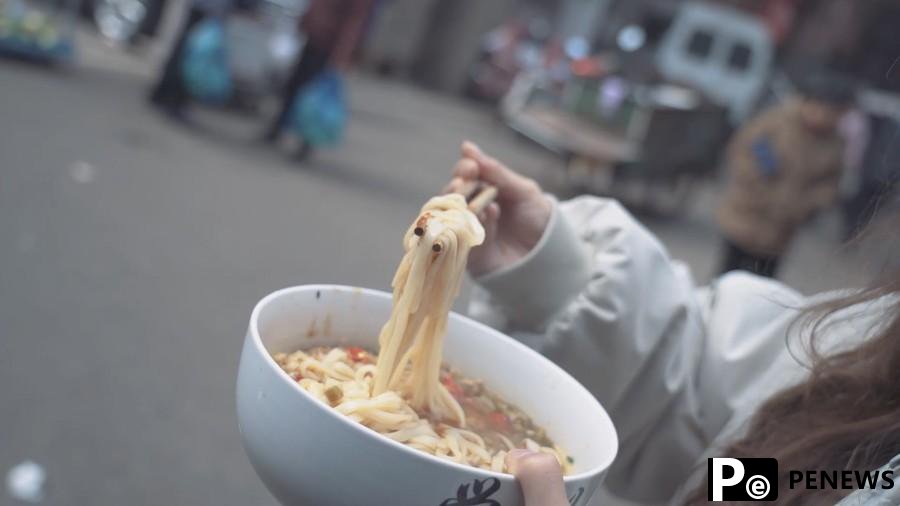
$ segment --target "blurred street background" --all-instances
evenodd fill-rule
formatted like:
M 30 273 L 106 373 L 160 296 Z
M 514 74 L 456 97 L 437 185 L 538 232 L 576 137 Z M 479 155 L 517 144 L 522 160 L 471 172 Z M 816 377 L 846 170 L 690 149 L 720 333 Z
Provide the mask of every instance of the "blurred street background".
M 175 0 L 95 0 L 89 8 L 73 4 L 0 0 L 0 42 L 18 33 L 32 34 L 43 43 L 19 43 L 0 59 L 0 475 L 31 459 L 47 473 L 39 503 L 57 505 L 274 505 L 242 453 L 232 400 L 237 362 L 251 308 L 265 294 L 285 286 L 319 282 L 387 289 L 401 254 L 400 237 L 423 202 L 446 184 L 461 141 L 468 138 L 563 199 L 585 192 L 618 197 L 629 205 L 703 285 L 720 273 L 722 238 L 714 215 L 726 181 L 723 155 L 729 136 L 761 110 L 786 99 L 810 64 L 827 66 L 856 83 L 858 113 L 867 128 L 858 156 L 847 161 L 838 199 L 803 227 L 783 258 L 778 278 L 806 294 L 861 285 L 898 261 L 898 237 L 889 220 L 897 211 L 896 195 L 878 190 L 880 210 L 870 234 L 849 242 L 861 205 L 851 206 L 872 179 L 896 178 L 900 100 L 900 8 L 892 1 L 792 0 L 759 2 L 689 2 L 604 0 L 480 1 L 397 0 L 376 2 L 353 54 L 354 68 L 345 74 L 347 125 L 341 143 L 310 152 L 289 134 L 268 144 L 260 139 L 305 36 L 297 27 L 305 3 L 263 1 L 253 15 L 236 14 L 226 27 L 231 50 L 233 94 L 213 106 L 194 97 L 183 109 L 160 108 L 147 101 L 191 7 Z M 717 52 L 723 32 L 744 37 L 722 56 L 722 68 L 696 63 Z M 0 504 L 25 504 L 8 485 L 0 494 Z

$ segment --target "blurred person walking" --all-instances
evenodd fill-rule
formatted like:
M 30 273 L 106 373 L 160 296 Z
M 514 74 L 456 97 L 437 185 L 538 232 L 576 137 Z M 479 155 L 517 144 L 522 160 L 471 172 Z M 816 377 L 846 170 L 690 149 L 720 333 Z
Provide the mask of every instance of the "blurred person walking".
M 897 145 L 900 140 L 900 122 L 890 117 L 880 116 L 870 119 L 871 139 L 863 158 L 855 172 L 851 187 L 845 192 L 843 205 L 844 217 L 844 238 L 846 242 L 855 239 L 874 217 L 879 208 L 890 205 L 900 186 L 900 150 L 897 150 Z
M 717 221 L 725 239 L 722 273 L 734 270 L 746 270 L 763 276 L 774 277 L 780 260 L 798 229 L 820 211 L 832 205 L 837 197 L 844 161 L 843 155 L 844 143 L 838 131 L 839 121 L 853 101 L 853 89 L 847 81 L 820 73 L 800 84 L 799 95 L 769 109 L 746 124 L 733 138 L 727 152 L 727 163 L 730 179 L 726 186 L 723 200 L 717 212 Z
M 192 0 L 188 5 L 188 9 L 180 31 L 166 61 L 159 78 L 152 90 L 149 99 L 151 104 L 158 107 L 175 119 L 185 121 L 185 107 L 190 101 L 190 96 L 184 82 L 181 66 L 187 41 L 193 28 L 206 19 L 213 17 L 224 17 L 233 9 L 251 13 L 256 7 L 256 0 Z
M 871 126 L 873 122 L 859 105 L 850 109 L 841 119 L 837 128 L 845 143 L 844 156 L 844 168 L 839 187 L 839 196 L 844 217 L 844 236 L 845 242 L 853 238 L 861 228 L 850 224 L 851 219 L 848 214 L 849 203 L 853 201 L 861 192 L 864 172 L 866 153 L 871 143 Z
M 300 27 L 307 37 L 305 45 L 283 89 L 279 111 L 264 133 L 263 140 L 268 143 L 277 142 L 288 121 L 294 102 L 300 91 L 330 66 L 340 71 L 344 71 L 350 66 L 354 52 L 365 28 L 376 0 L 311 0 L 308 8 L 300 21 Z M 303 158 L 311 154 L 311 146 L 304 142 L 298 157 Z

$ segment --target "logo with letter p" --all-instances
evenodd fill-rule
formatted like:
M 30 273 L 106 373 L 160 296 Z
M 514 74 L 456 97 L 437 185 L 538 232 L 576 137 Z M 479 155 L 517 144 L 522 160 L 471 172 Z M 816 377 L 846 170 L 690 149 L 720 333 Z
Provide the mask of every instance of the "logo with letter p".
M 778 463 L 776 459 L 770 458 L 746 458 L 742 459 L 720 457 L 708 459 L 708 500 L 713 502 L 732 501 L 772 501 L 777 499 L 778 493 Z

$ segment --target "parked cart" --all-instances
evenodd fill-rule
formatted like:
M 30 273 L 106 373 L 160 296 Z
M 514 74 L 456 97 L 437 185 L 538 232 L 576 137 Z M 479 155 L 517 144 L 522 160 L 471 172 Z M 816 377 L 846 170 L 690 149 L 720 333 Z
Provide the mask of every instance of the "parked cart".
M 745 13 L 715 3 L 685 1 L 674 13 L 667 30 L 650 44 L 643 26 L 624 25 L 616 38 L 618 49 L 609 49 L 574 63 L 562 90 L 541 75 L 519 76 L 500 107 L 508 124 L 523 135 L 559 154 L 565 160 L 567 182 L 577 190 L 610 194 L 636 205 L 670 212 L 679 210 L 690 198 L 698 180 L 715 174 L 722 151 L 733 128 L 752 116 L 769 81 L 774 50 L 770 35 L 761 21 Z
M 567 185 L 576 189 L 614 195 L 639 206 L 677 212 L 689 199 L 695 182 L 714 173 L 721 150 L 730 131 L 727 110 L 707 100 L 697 91 L 672 85 L 634 85 L 615 77 L 602 80 L 572 79 L 560 98 L 542 90 L 537 79 L 524 77 L 519 80 L 504 101 L 503 114 L 506 121 L 514 130 L 561 156 L 565 163 L 564 177 Z

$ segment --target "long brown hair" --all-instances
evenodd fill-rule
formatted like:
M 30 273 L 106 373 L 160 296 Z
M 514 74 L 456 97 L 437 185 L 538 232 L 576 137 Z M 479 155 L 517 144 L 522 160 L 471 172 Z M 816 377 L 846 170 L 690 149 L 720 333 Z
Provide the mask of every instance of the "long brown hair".
M 765 402 L 750 421 L 746 435 L 721 453 L 730 457 L 773 457 L 779 460 L 779 486 L 778 505 L 833 504 L 849 491 L 807 490 L 803 487 L 789 488 L 789 470 L 871 470 L 879 468 L 900 452 L 900 272 L 893 278 L 874 287 L 816 305 L 805 310 L 795 325 L 809 332 L 790 333 L 803 336 L 810 374 L 806 381 L 782 391 Z M 873 311 L 884 311 L 884 317 L 876 328 L 858 330 L 872 333 L 873 337 L 853 349 L 829 355 L 820 353 L 820 341 L 826 327 L 847 308 L 863 304 Z M 705 483 L 691 495 L 690 504 L 706 504 L 707 487 Z

